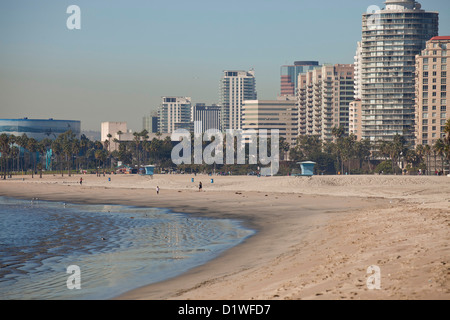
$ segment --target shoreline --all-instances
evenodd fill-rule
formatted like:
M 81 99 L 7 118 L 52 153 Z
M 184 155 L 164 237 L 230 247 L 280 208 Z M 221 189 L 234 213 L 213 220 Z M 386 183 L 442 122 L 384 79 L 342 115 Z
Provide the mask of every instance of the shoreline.
M 405 256 L 422 260 L 426 257 L 417 252 L 393 245 L 398 238 L 402 238 L 401 228 L 385 239 L 373 230 L 386 231 L 384 215 L 411 220 L 433 212 L 434 218 L 427 220 L 431 228 L 437 228 L 437 223 L 448 219 L 448 195 L 450 180 L 441 180 L 437 195 L 443 201 L 437 201 L 434 194 L 423 191 L 425 180 L 434 186 L 436 179 L 423 179 L 413 184 L 409 178 L 384 176 L 340 177 L 315 177 L 311 180 L 288 177 L 263 178 L 243 177 L 214 177 L 214 185 L 203 183 L 206 192 L 195 191 L 195 185 L 186 181 L 193 176 L 157 176 L 153 179 L 136 176 L 122 177 L 112 176 L 112 184 L 105 178 L 83 176 L 84 186 L 75 185 L 80 176 L 53 177 L 0 181 L 0 195 L 29 199 L 35 197 L 45 200 L 79 203 L 112 204 L 167 208 L 175 212 L 186 213 L 196 216 L 241 220 L 244 226 L 255 230 L 256 234 L 207 263 L 172 279 L 138 288 L 120 296 L 115 299 L 184 299 L 207 300 L 296 299 L 428 299 L 431 295 L 438 299 L 448 299 L 450 295 L 446 265 L 448 261 L 448 222 L 435 234 L 433 238 L 444 237 L 433 250 L 432 242 L 425 244 L 428 253 L 439 254 L 437 260 L 421 278 L 438 275 L 430 288 L 405 283 L 402 289 L 397 283 L 407 282 L 407 275 L 400 274 L 381 290 L 371 291 L 365 287 L 366 267 L 377 263 L 390 274 L 383 278 L 384 284 L 396 275 L 396 263 L 402 263 Z M 405 183 L 396 193 L 386 190 L 376 198 L 376 190 L 385 188 L 384 181 L 395 181 L 399 184 L 403 178 Z M 356 188 L 360 192 L 351 192 L 343 196 L 345 189 L 335 185 L 337 181 L 346 181 L 353 185 L 346 189 Z M 427 226 L 422 220 L 420 225 L 411 224 L 418 236 L 431 236 L 419 232 Z M 363 178 L 361 185 L 378 180 L 379 187 L 369 185 L 366 191 L 355 182 Z M 418 191 L 423 194 L 421 206 L 414 200 Z M 370 251 L 370 242 L 373 250 L 384 242 L 385 251 L 378 249 Z M 162 191 L 157 196 L 154 188 L 159 183 Z M 197 181 L 211 179 L 206 176 L 196 176 Z M 420 269 L 420 263 L 413 263 L 413 271 Z M 293 184 L 308 186 L 310 188 L 293 188 Z M 361 239 L 361 234 L 368 234 L 368 239 Z M 368 228 L 373 232 L 366 233 L 360 230 Z M 402 256 L 391 260 L 391 256 Z

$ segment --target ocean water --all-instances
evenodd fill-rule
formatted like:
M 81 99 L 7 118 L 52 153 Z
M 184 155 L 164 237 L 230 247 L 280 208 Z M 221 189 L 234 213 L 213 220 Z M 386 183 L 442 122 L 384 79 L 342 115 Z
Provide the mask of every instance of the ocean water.
M 135 288 L 168 279 L 181 274 L 216 257 L 226 250 L 237 245 L 256 232 L 252 230 L 244 228 L 239 221 L 220 219 L 198 218 L 183 214 L 175 213 L 165 209 L 109 205 L 79 205 L 54 202 L 22 200 L 0 197 L 0 299 L 5 300 L 63 299 L 68 300 L 93 299 L 108 299 Z M 75 275 L 68 266 L 79 266 L 79 279 L 80 289 L 69 289 L 68 283 L 78 284 L 72 280 Z

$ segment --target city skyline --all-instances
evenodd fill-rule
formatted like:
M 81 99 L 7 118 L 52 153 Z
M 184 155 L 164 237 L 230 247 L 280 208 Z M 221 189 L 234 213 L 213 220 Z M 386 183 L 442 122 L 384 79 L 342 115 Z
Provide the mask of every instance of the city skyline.
M 157 109 L 163 96 L 191 96 L 193 103 L 202 102 L 208 104 L 218 103 L 220 78 L 224 70 L 244 70 L 255 69 L 256 89 L 260 100 L 274 100 L 280 92 L 280 67 L 301 60 L 314 60 L 323 63 L 353 63 L 357 42 L 361 40 L 361 18 L 371 4 L 384 8 L 384 1 L 325 1 L 314 3 L 287 0 L 279 1 L 248 1 L 220 3 L 208 1 L 175 2 L 171 4 L 136 1 L 133 8 L 126 3 L 99 1 L 92 3 L 85 1 L 23 1 L 19 4 L 10 2 L 0 4 L 0 62 L 0 94 L 1 118 L 48 118 L 81 120 L 83 130 L 99 130 L 102 121 L 125 121 L 135 131 L 141 130 L 142 117 Z M 421 0 L 423 10 L 440 12 L 439 35 L 450 35 L 450 2 L 443 0 Z M 81 30 L 67 30 L 67 7 L 73 4 L 80 6 L 82 19 Z

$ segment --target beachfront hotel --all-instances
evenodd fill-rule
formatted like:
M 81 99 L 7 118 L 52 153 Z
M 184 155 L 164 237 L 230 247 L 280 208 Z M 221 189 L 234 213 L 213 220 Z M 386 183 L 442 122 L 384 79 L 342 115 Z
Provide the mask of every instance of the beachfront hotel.
M 444 129 L 446 123 L 450 118 L 450 111 L 448 107 L 448 93 L 447 95 L 448 78 L 450 74 L 450 36 L 437 36 L 428 41 L 425 49 L 420 54 L 416 56 L 416 100 L 415 127 L 416 145 L 428 145 L 433 146 L 438 139 L 445 137 Z
M 332 131 L 334 127 L 344 127 L 345 133 L 349 133 L 349 103 L 354 100 L 354 64 L 337 64 L 335 65 L 324 65 L 313 70 L 299 75 L 298 80 L 298 90 L 297 94 L 298 112 L 298 135 L 319 135 L 323 141 L 333 141 Z
M 184 129 L 192 132 L 191 111 L 191 97 L 162 97 L 161 105 L 160 105 L 158 110 L 159 124 L 159 131 L 162 133 L 170 134 L 179 129 Z
M 285 65 L 281 67 L 281 91 L 280 96 L 291 96 L 295 97 L 298 86 L 298 78 L 299 74 L 304 73 L 310 71 L 319 66 L 319 61 L 295 61 L 293 65 Z
M 277 100 L 246 100 L 242 106 L 243 130 L 268 130 L 268 133 L 275 129 L 279 130 L 279 137 L 284 137 L 291 147 L 295 147 L 298 134 L 298 128 L 297 124 L 298 116 L 298 111 L 295 98 L 281 97 Z
M 404 135 L 409 142 L 414 142 L 415 92 L 415 56 L 423 50 L 427 41 L 438 34 L 438 13 L 422 10 L 418 2 L 411 0 L 387 0 L 385 8 L 374 13 L 363 14 L 362 25 L 361 69 L 362 79 L 362 137 L 373 141 L 382 140 L 391 140 L 397 134 Z
M 254 69 L 249 71 L 224 71 L 220 83 L 220 93 L 221 115 L 222 130 L 224 131 L 230 129 L 234 130 L 238 129 L 242 129 L 242 105 L 244 100 L 256 100 L 257 98 L 255 74 Z

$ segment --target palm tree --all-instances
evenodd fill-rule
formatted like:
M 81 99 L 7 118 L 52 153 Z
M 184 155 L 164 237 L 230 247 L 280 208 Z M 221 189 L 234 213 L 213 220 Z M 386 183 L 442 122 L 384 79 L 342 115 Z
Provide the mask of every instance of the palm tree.
M 27 145 L 27 149 L 30 153 L 32 158 L 32 164 L 31 162 L 32 170 L 32 178 L 34 178 L 34 173 L 36 169 L 36 161 L 37 153 L 36 155 L 38 144 L 38 142 L 33 138 L 29 138 L 28 141 Z
M 108 153 L 108 157 L 110 162 L 110 166 L 112 169 L 111 154 L 111 140 L 112 136 L 109 132 L 107 136 L 108 140 L 108 149 L 107 147 Z
M 433 146 L 433 148 L 435 155 L 439 155 L 441 158 L 442 173 L 443 171 L 444 173 L 444 161 L 445 149 L 445 145 L 442 139 L 438 139 Z M 436 165 L 435 166 L 436 168 Z
M 18 147 L 17 146 L 13 146 L 11 149 L 11 153 L 13 161 L 12 169 L 14 169 L 11 171 L 15 172 L 14 167 L 14 159 L 19 159 L 20 153 L 20 151 Z M 18 166 L 16 168 L 18 171 Z M 17 163 L 18 165 L 18 160 Z
M 446 159 L 449 164 L 449 174 L 450 172 L 450 118 L 446 123 L 445 127 L 444 128 L 444 132 L 446 135 L 443 141 L 445 146 L 444 147 L 444 151 L 446 155 Z
M 76 139 L 74 139 L 72 145 L 72 152 L 75 157 L 75 166 L 76 172 L 79 172 L 79 161 L 81 149 L 81 144 L 80 140 Z
M 427 175 L 429 175 L 430 167 L 430 160 L 431 150 L 431 146 L 427 144 L 427 145 L 424 146 L 424 152 L 427 157 L 426 161 Z
M 24 151 L 27 149 L 28 142 L 28 138 L 26 134 L 23 134 L 21 137 L 17 138 L 17 143 L 23 150 L 22 168 L 22 176 L 24 173 L 24 169 L 26 165 L 25 158 L 26 154 L 28 154 Z
M 51 146 L 53 151 L 55 153 L 60 169 L 62 178 L 64 176 L 62 164 L 62 161 L 63 149 L 61 136 L 58 136 L 58 138 L 54 140 Z
M 140 169 L 140 166 L 139 149 L 141 138 L 140 133 L 136 132 L 133 133 L 134 138 L 135 146 L 136 157 L 138 166 L 138 173 Z
M 342 175 L 344 171 L 344 163 L 343 154 L 344 146 L 343 139 L 342 139 L 345 133 L 345 129 L 341 126 L 339 127 L 334 127 L 332 130 L 332 134 L 335 138 L 336 144 L 336 153 L 338 166 L 340 162 L 340 164 L 341 170 Z
M 7 158 L 10 152 L 10 149 L 9 136 L 5 134 L 1 134 L 0 137 L 0 150 L 2 163 L 4 172 L 3 179 L 6 180 L 6 174 L 7 176 L 6 170 L 7 172 L 6 166 L 7 168 Z

